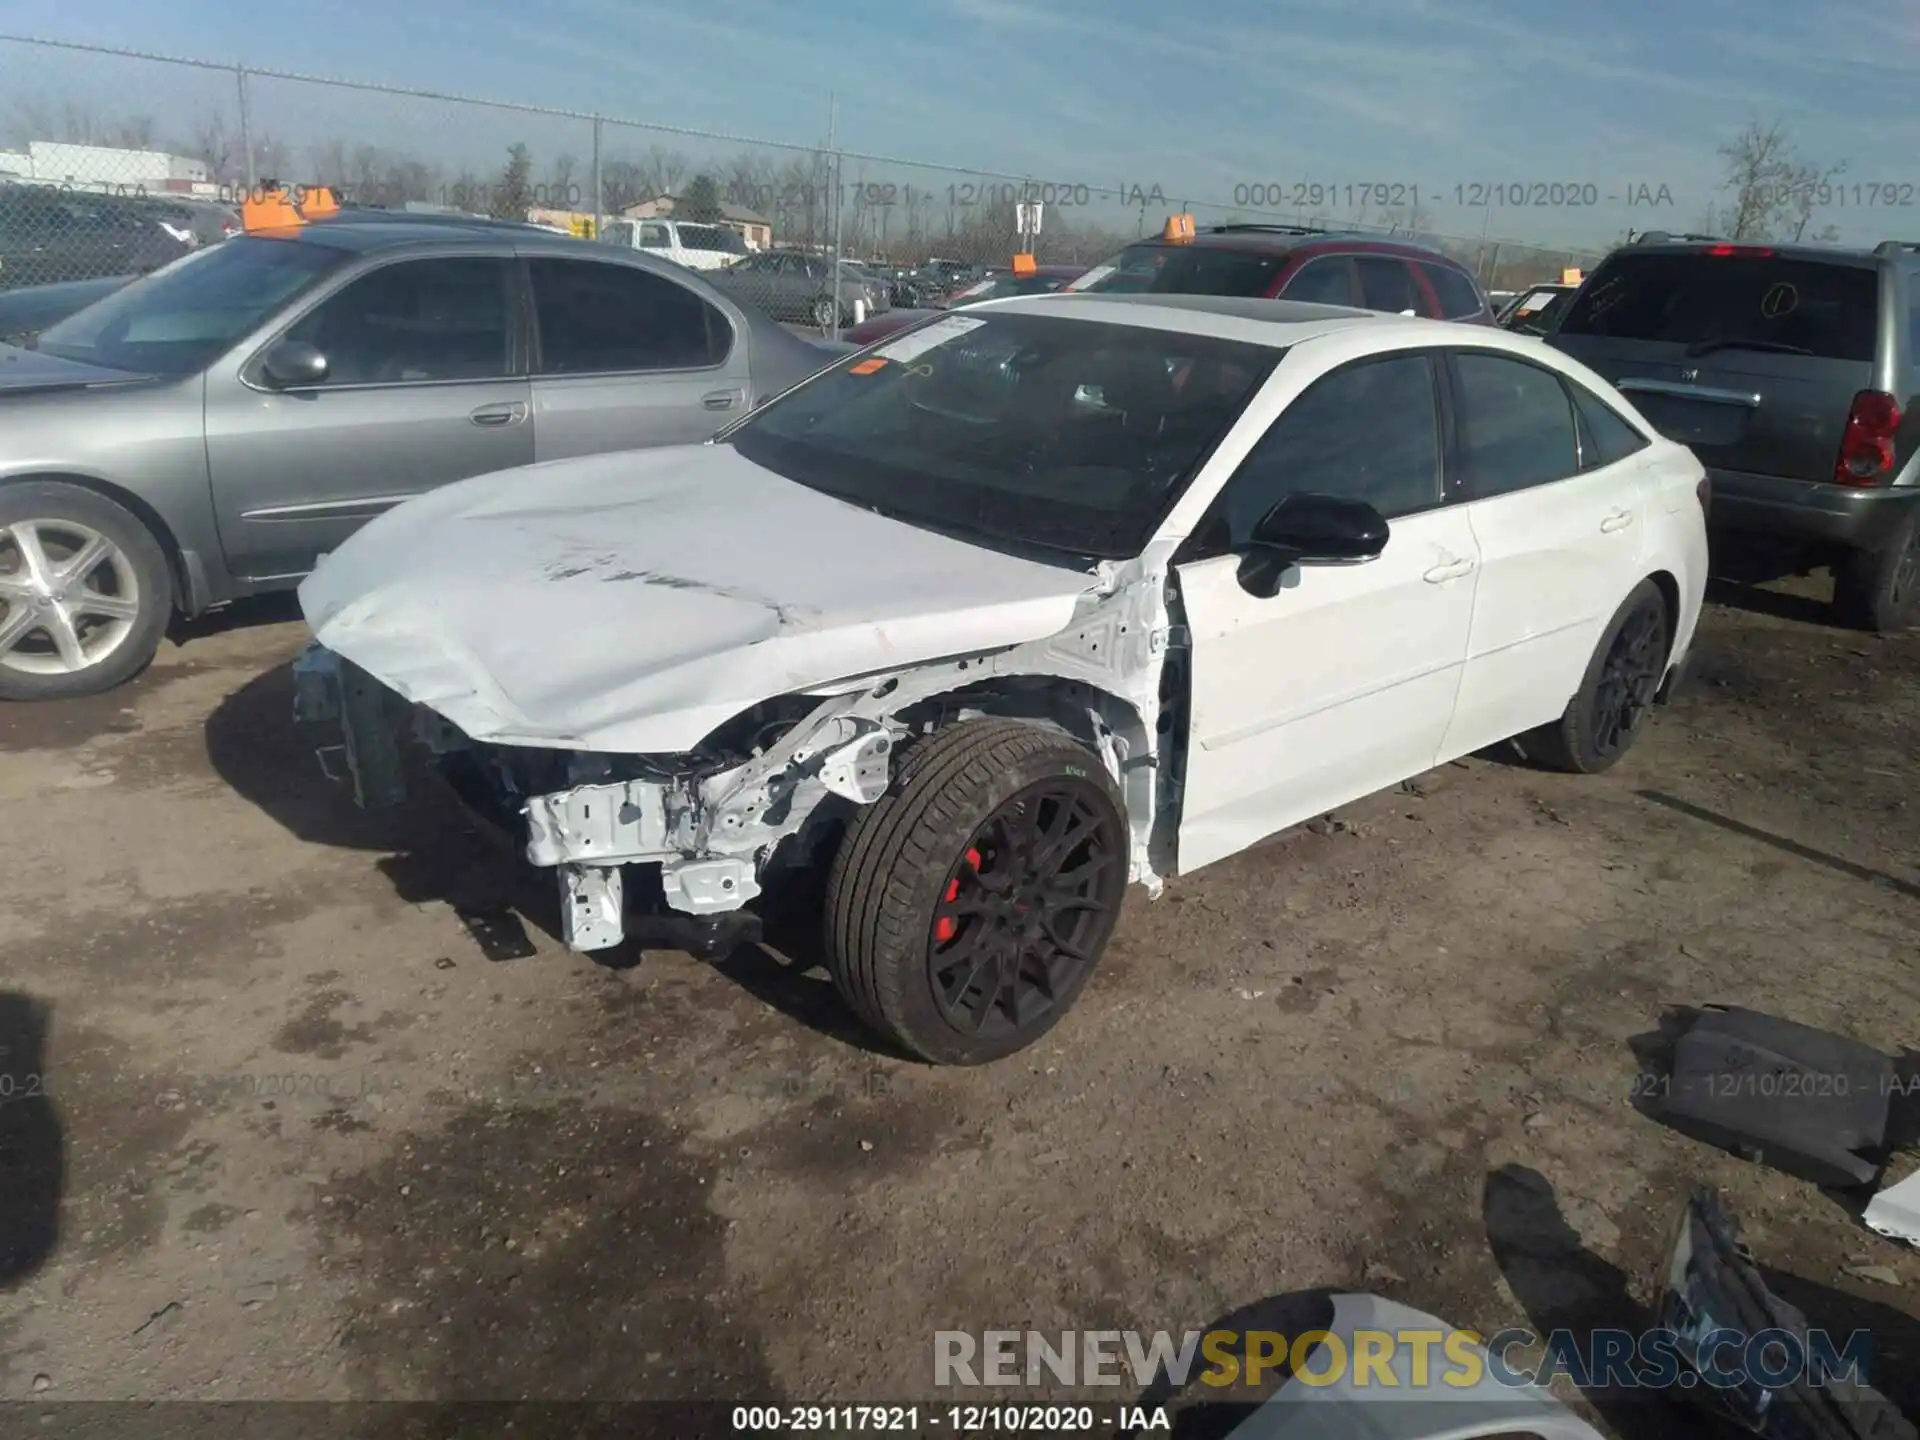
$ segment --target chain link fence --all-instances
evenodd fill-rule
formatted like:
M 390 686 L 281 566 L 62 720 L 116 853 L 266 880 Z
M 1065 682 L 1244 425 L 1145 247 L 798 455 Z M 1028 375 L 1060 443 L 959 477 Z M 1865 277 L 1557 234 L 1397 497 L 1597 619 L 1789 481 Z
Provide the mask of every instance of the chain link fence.
M 880 310 L 924 304 L 1031 253 L 1050 285 L 1185 213 L 1199 224 L 1273 223 L 1413 236 L 1462 260 L 1490 290 L 1513 289 L 1594 264 L 1599 253 L 1437 233 L 1416 205 L 1391 209 L 1332 192 L 1314 209 L 1230 205 L 1216 199 L 1046 174 L 980 170 L 856 152 L 836 143 L 831 106 L 822 111 L 817 139 L 779 142 L 568 110 L 0 35 L 0 290 L 142 273 L 238 230 L 243 199 L 269 182 L 332 186 L 346 205 L 504 217 L 665 255 L 699 270 L 784 321 L 834 331 Z

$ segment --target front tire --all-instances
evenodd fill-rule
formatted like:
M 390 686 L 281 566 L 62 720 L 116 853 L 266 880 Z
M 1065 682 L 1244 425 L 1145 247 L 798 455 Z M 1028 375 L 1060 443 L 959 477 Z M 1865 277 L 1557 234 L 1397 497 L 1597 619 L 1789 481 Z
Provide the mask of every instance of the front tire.
M 1839 619 L 1848 626 L 1876 633 L 1894 633 L 1912 624 L 1920 601 L 1920 507 L 1915 507 L 1885 547 L 1878 550 L 1850 552 L 1835 568 L 1834 606 Z
M 1571 773 L 1598 774 L 1619 762 L 1643 729 L 1664 676 L 1670 647 L 1668 605 L 1661 589 L 1649 579 L 1635 587 L 1604 632 L 1578 689 L 1560 720 L 1517 738 L 1522 751 L 1534 764 Z
M 1130 841 L 1120 797 L 1100 759 L 1062 733 L 1015 721 L 981 718 L 951 726 L 915 745 L 882 799 L 854 814 L 829 875 L 825 910 L 827 963 L 844 998 L 868 1025 L 921 1059 L 937 1064 L 972 1065 L 1002 1058 L 1034 1043 L 1059 1021 L 1089 979 L 1111 936 L 1128 880 Z
M 0 489 L 0 700 L 40 700 L 70 698 L 109 691 L 137 675 L 155 655 L 172 609 L 171 580 L 164 552 L 148 528 L 126 508 L 84 487 L 55 482 L 30 482 Z

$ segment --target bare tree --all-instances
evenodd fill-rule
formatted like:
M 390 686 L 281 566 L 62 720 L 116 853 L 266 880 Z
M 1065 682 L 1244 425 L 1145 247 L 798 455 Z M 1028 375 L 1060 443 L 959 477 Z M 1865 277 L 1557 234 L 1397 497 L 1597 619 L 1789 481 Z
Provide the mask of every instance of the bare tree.
M 72 100 L 55 105 L 29 100 L 15 102 L 12 127 L 23 140 L 146 150 L 154 146 L 157 127 L 154 117 L 138 115 L 106 120 L 88 108 Z
M 194 130 L 183 151 L 188 157 L 199 161 L 206 166 L 208 178 L 216 183 L 231 184 L 244 179 L 244 157 L 240 155 L 237 138 L 230 132 L 223 112 L 216 111 Z
M 603 162 L 601 172 L 602 203 L 608 215 L 618 215 L 628 207 L 646 198 L 644 178 L 638 165 L 631 161 L 622 159 Z
M 577 161 L 575 156 L 563 152 L 552 161 L 548 171 L 548 179 L 545 189 L 545 203 L 558 208 L 572 208 L 587 196 L 575 189 Z
M 650 196 L 674 194 L 692 168 L 687 156 L 677 151 L 666 151 L 657 146 L 652 146 L 641 159 L 639 166 L 643 184 L 647 187 Z
M 1802 239 L 1815 211 L 1829 200 L 1831 182 L 1845 171 L 1845 163 L 1823 164 L 1801 154 L 1783 122 L 1776 119 L 1764 125 L 1752 119 L 1733 140 L 1717 149 L 1726 169 L 1722 189 L 1733 197 L 1719 209 L 1709 230 L 1724 230 L 1732 240 Z
M 313 145 L 309 150 L 309 162 L 312 180 L 318 184 L 337 187 L 347 186 L 350 178 L 347 143 L 342 138 L 335 137 Z M 257 172 L 262 180 L 291 178 L 261 167 Z

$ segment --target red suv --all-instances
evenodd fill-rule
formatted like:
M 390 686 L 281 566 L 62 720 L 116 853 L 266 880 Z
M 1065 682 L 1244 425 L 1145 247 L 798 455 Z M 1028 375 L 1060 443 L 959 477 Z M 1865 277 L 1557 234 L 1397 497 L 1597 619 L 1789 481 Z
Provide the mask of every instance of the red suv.
M 1077 293 L 1172 293 L 1284 299 L 1416 315 L 1468 323 L 1495 324 L 1491 306 L 1472 274 L 1460 262 L 1417 242 L 1280 225 L 1232 224 L 1209 227 L 1185 237 L 1174 236 L 1138 241 L 1065 287 Z

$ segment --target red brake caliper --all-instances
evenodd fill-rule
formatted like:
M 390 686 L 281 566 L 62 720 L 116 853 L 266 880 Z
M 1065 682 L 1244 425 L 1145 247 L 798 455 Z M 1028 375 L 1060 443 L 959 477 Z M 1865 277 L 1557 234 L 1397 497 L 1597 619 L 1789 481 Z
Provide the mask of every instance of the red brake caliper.
M 936 944 L 944 945 L 954 940 L 959 928 L 957 920 L 953 916 L 942 915 L 935 921 L 934 936 Z M 952 904 L 958 899 L 960 891 L 960 879 L 957 875 L 950 879 L 943 897 L 943 904 Z M 965 854 L 963 862 L 967 870 L 977 873 L 982 860 L 981 854 L 977 848 L 970 848 Z

